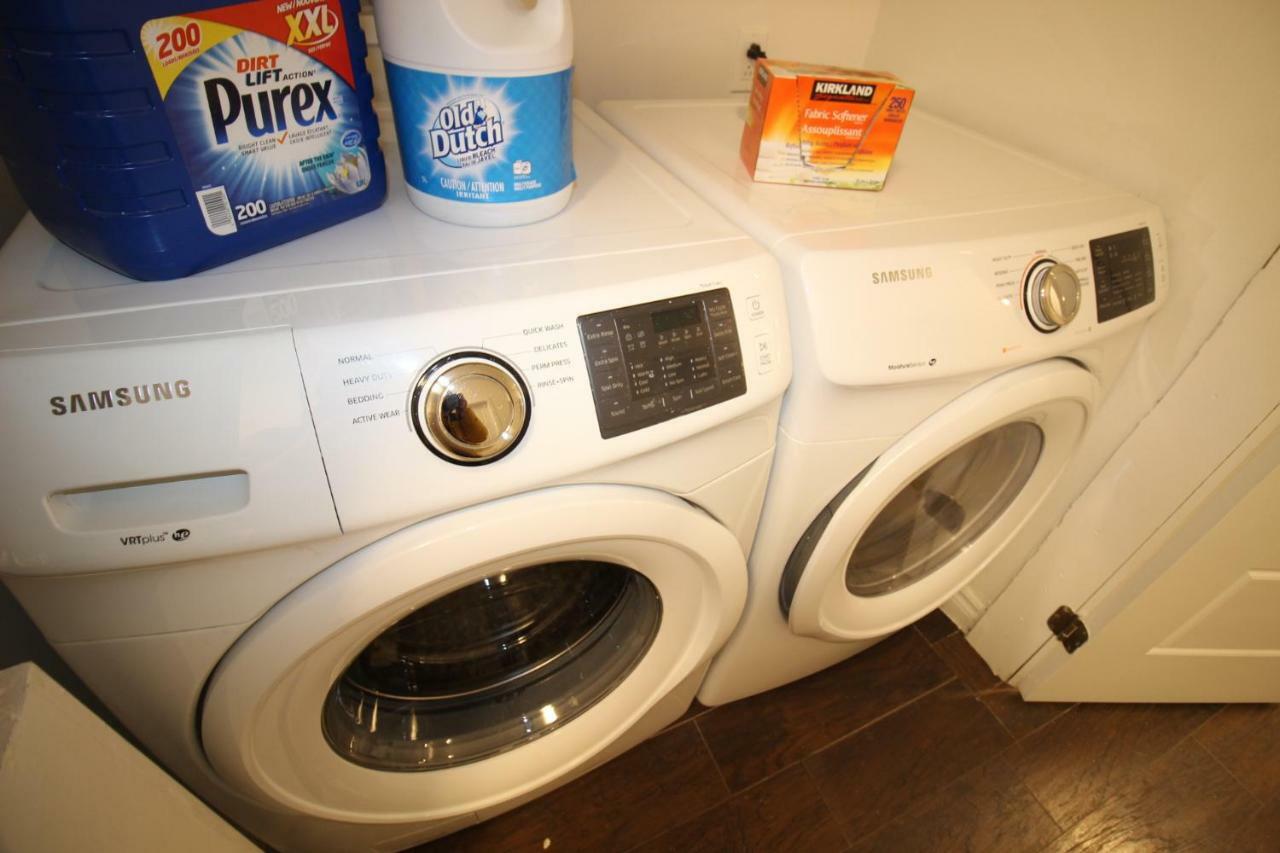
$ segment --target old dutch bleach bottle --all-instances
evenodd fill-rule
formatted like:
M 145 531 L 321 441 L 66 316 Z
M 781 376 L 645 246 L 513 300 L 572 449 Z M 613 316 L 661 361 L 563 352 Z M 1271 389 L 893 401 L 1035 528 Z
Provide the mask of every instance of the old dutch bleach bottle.
M 556 214 L 568 203 L 575 179 L 571 141 L 572 26 L 567 2 L 556 0 L 375 0 L 376 22 L 383 53 L 408 194 L 416 206 L 434 217 L 464 225 L 502 226 L 534 222 Z

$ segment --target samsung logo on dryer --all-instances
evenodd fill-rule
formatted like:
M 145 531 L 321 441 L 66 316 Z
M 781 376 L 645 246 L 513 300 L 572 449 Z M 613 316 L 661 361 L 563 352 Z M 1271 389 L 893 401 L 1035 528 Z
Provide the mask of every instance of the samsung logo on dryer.
M 872 273 L 871 280 L 872 285 L 906 282 L 933 278 L 933 270 L 931 266 L 907 268 L 877 271 Z
M 51 413 L 55 416 L 139 405 L 189 397 L 191 393 L 190 381 L 184 379 L 178 380 L 83 392 L 49 398 Z

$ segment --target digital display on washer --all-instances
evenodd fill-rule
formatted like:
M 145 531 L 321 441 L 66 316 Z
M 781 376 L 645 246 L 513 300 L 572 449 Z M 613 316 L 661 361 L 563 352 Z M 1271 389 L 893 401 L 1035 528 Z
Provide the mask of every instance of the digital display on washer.
M 660 423 L 745 394 L 746 386 L 740 344 L 729 290 L 720 289 L 580 316 L 577 321 L 587 364 L 601 437 L 607 439 Z
M 700 325 L 702 316 L 699 303 L 692 303 L 681 307 L 653 313 L 651 316 L 655 333 L 661 334 L 677 328 Z
M 1147 227 L 1092 240 L 1089 242 L 1097 300 L 1098 322 L 1105 322 L 1138 309 L 1155 300 L 1155 274 L 1151 236 Z

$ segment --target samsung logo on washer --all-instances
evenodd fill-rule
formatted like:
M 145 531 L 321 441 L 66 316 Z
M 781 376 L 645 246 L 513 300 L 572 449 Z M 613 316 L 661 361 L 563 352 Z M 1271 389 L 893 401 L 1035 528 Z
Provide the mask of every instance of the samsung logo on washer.
M 931 279 L 933 275 L 933 270 L 931 266 L 877 271 L 872 273 L 871 279 L 872 285 L 879 284 L 896 283 L 927 279 Z
M 189 397 L 191 393 L 190 382 L 184 378 L 170 382 L 162 382 L 145 385 L 126 386 L 54 397 L 50 398 L 51 413 L 56 416 L 137 405 Z

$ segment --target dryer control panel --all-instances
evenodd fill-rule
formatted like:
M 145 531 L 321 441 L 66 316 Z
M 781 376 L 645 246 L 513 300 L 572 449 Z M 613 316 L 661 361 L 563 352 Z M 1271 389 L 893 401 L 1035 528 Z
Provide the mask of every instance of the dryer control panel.
M 577 321 L 587 364 L 601 438 L 612 438 L 711 406 L 746 393 L 741 348 L 729 289 L 720 289 L 580 316 Z

